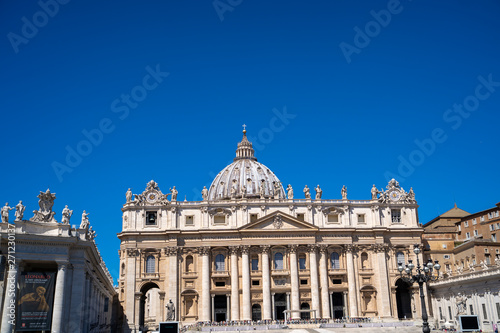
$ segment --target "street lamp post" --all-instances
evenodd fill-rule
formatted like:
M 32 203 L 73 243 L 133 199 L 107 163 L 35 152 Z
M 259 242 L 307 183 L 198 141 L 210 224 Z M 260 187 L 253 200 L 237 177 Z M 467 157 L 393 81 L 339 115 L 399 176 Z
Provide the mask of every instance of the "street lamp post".
M 426 263 L 421 266 L 419 260 L 419 255 L 421 251 L 419 244 L 414 244 L 414 253 L 416 254 L 417 262 L 417 267 L 413 264 L 412 260 L 408 260 L 408 264 L 403 267 L 403 263 L 398 263 L 398 270 L 403 281 L 404 281 L 412 285 L 417 282 L 419 286 L 421 305 L 423 325 L 423 333 L 430 333 L 430 329 L 428 321 L 428 317 L 425 304 L 425 298 L 423 290 L 423 284 L 429 281 L 433 281 L 438 279 L 439 270 L 441 267 L 437 260 L 433 263 L 431 259 Z M 436 275 L 433 275 L 434 268 L 436 271 Z M 414 267 L 416 270 L 414 275 L 413 271 Z

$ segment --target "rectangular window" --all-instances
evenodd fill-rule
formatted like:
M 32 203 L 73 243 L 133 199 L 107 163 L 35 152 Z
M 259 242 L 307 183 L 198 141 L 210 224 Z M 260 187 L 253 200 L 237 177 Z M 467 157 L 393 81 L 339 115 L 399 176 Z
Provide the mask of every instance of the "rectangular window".
M 484 222 L 485 221 L 485 217 L 483 216 L 481 216 L 481 222 Z
M 469 227 L 469 225 L 468 221 L 465 221 L 464 223 L 465 227 Z
M 216 287 L 225 287 L 225 281 L 216 281 L 215 284 Z
M 489 226 L 490 230 L 490 231 L 494 231 L 494 225 L 492 224 Z
M 476 225 L 477 223 L 477 221 L 475 217 L 472 221 L 472 225 Z
M 499 217 L 499 213 L 500 215 L 499 211 L 496 211 L 495 213 L 495 217 Z M 500 315 L 499 316 L 500 318 Z
M 307 285 L 308 284 L 308 280 L 306 279 L 301 279 L 300 282 L 301 285 Z
M 359 214 L 357 215 L 358 221 L 358 223 L 365 223 L 365 214 Z
M 444 320 L 442 312 L 442 308 L 440 306 L 439 308 L 439 312 L 441 321 L 442 320 Z
M 500 229 L 500 223 L 496 223 L 496 228 L 497 230 Z
M 328 223 L 339 223 L 339 215 L 337 214 L 329 214 L 328 217 Z
M 332 279 L 332 284 L 342 284 L 342 280 L 340 279 Z
M 452 315 L 451 306 L 448 306 L 449 318 L 451 321 L 453 319 Z
M 299 269 L 301 270 L 305 270 L 306 268 L 306 258 L 304 257 L 300 258 L 299 259 Z
M 107 296 L 104 300 L 104 312 L 108 312 L 109 304 L 109 299 Z
M 259 286 L 260 284 L 260 280 L 252 280 L 252 286 Z
M 490 254 L 486 254 L 485 257 L 486 264 L 489 265 L 491 264 L 491 256 Z
M 461 224 L 458 224 L 458 231 L 461 231 Z
M 469 306 L 470 314 L 470 315 L 474 315 L 473 305 L 472 304 Z
M 391 209 L 391 219 L 392 223 L 400 223 L 401 221 L 401 210 L 399 209 Z
M 186 225 L 194 225 L 194 216 L 186 216 Z
M 470 234 L 468 231 L 466 234 L 466 239 L 470 239 Z
M 500 303 L 496 303 L 497 317 L 500 318 Z
M 214 215 L 214 224 L 219 225 L 224 225 L 226 223 L 225 218 L 225 216 L 224 215 L 220 216 L 216 215 L 215 217 Z
M 483 314 L 483 320 L 488 320 L 487 312 L 486 310 L 486 306 L 483 302 L 482 306 Z
M 146 225 L 156 225 L 157 217 L 157 212 L 153 212 L 149 211 L 147 212 L 146 213 Z
M 301 221 L 304 221 L 304 218 L 305 214 L 297 214 L 297 219 Z
M 253 222 L 257 220 L 258 218 L 258 214 L 250 214 L 250 222 Z
M 474 236 L 478 236 L 478 230 L 474 230 Z
M 252 269 L 253 271 L 257 271 L 258 269 L 258 258 L 253 258 L 251 264 Z

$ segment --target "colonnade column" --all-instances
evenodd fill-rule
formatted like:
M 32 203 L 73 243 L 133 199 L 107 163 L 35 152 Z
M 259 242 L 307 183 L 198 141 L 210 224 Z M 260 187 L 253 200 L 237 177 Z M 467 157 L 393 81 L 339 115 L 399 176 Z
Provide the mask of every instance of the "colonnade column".
M 231 318 L 230 312 L 231 300 L 230 294 L 226 294 L 226 311 L 227 315 L 226 320 L 227 321 L 233 320 Z
M 212 322 L 215 321 L 215 312 L 214 314 L 215 306 L 215 294 L 211 294 L 211 308 L 212 306 L 211 320 Z
M 73 262 L 73 277 L 71 285 L 71 291 L 72 295 L 71 300 L 71 305 L 67 308 L 71 310 L 68 316 L 69 320 L 67 324 L 69 332 L 83 331 L 84 318 L 85 306 L 86 306 L 84 297 L 86 293 L 86 275 L 84 271 L 85 264 L 82 262 Z
M 272 310 L 272 320 L 275 320 L 276 316 L 275 309 L 275 293 L 273 293 L 271 294 Z
M 5 290 L 5 295 L 3 309 L 2 314 L 1 329 L 1 333 L 11 333 L 14 327 L 13 323 L 16 318 L 16 309 L 17 309 L 15 296 L 17 289 L 18 279 L 22 266 L 20 260 L 15 260 L 13 261 L 9 260 L 7 261 L 9 268 L 6 281 L 4 288 Z M 18 317 L 17 320 L 21 320 Z M 13 315 L 11 318 L 11 314 Z
M 242 257 L 242 287 L 243 305 L 242 320 L 252 320 L 251 313 L 251 304 L 250 285 L 250 281 L 249 258 L 249 254 L 250 246 L 245 245 L 241 247 Z
M 388 275 L 388 270 L 386 258 L 386 249 L 387 245 L 383 244 L 377 244 L 373 247 L 376 253 L 378 265 L 379 275 L 378 273 L 379 279 L 379 289 L 377 294 L 379 302 L 379 314 L 383 317 L 391 317 L 391 309 L 390 294 L 387 273 Z
M 65 279 L 67 267 L 67 262 L 58 263 L 58 270 L 56 280 L 54 300 L 53 311 L 52 323 L 52 327 L 51 331 L 55 333 L 60 333 L 64 331 L 63 326 L 64 328 L 63 317 L 64 311 L 66 307 L 64 303 L 65 287 Z
M 167 294 L 163 291 L 160 291 L 159 293 L 158 291 L 160 303 L 160 317 L 159 321 L 157 318 L 157 321 L 158 323 L 164 321 L 165 319 L 164 315 L 165 301 L 165 294 Z
M 358 315 L 357 307 L 356 284 L 355 276 L 354 271 L 354 265 L 353 252 L 355 251 L 354 246 L 349 244 L 350 245 L 346 245 L 346 255 L 347 267 L 348 283 L 349 311 L 348 316 L 353 317 L 357 317 Z
M 320 281 L 322 308 L 321 318 L 326 319 L 330 319 L 330 315 L 329 292 L 329 286 L 327 266 L 327 246 L 323 245 L 320 248 Z
M 211 304 L 210 291 L 211 287 L 210 278 L 210 264 L 209 257 L 210 247 L 200 247 L 199 252 L 201 257 L 202 263 L 202 284 L 201 307 L 201 312 L 200 321 L 211 321 Z
M 290 267 L 291 289 L 291 309 L 292 311 L 296 310 L 300 310 L 299 286 L 298 275 L 297 251 L 297 245 L 289 245 L 290 263 Z M 291 319 L 300 319 L 300 312 L 291 312 Z
M 268 245 L 261 246 L 262 250 L 262 270 L 263 302 L 263 315 L 262 320 L 272 320 L 271 295 L 270 271 L 269 260 L 269 254 L 270 246 Z
M 343 317 L 347 317 L 348 302 L 347 297 L 347 292 L 345 291 L 343 291 Z
M 238 262 L 238 252 L 239 248 L 236 246 L 229 247 L 230 252 L 231 268 L 231 320 L 239 320 L 240 309 L 239 308 L 239 285 Z
M 318 269 L 317 264 L 317 258 L 316 253 L 317 245 L 309 245 L 309 256 L 310 262 L 309 266 L 310 268 L 311 288 L 312 310 L 315 310 L 315 318 L 321 318 L 320 302 L 319 297 Z

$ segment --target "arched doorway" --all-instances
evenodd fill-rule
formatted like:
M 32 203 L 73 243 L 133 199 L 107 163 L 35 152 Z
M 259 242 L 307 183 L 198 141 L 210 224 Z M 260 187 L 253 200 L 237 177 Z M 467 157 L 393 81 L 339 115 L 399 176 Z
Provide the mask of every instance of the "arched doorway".
M 411 302 L 411 298 L 410 285 L 401 279 L 396 280 L 396 298 L 398 317 L 400 319 L 412 319 Z
M 139 325 L 144 332 L 146 332 L 149 330 L 153 330 L 158 327 L 158 323 L 164 319 L 160 317 L 160 306 L 159 293 L 160 289 L 156 283 L 149 282 L 142 286 L 141 291 L 141 296 L 139 306 Z
M 252 319 L 253 321 L 257 321 L 261 320 L 261 306 L 259 304 L 256 304 L 252 305 Z
M 301 312 L 301 319 L 306 320 L 310 319 L 310 312 Z M 310 310 L 310 307 L 308 303 L 302 303 L 301 306 L 301 310 Z

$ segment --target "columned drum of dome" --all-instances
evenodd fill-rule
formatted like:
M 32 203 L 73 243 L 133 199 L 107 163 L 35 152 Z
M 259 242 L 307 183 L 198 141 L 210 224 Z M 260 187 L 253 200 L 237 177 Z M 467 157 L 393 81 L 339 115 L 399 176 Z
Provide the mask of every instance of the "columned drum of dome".
M 208 200 L 212 201 L 217 200 L 223 200 L 239 198 L 269 198 L 284 199 L 285 195 L 282 184 L 274 173 L 266 166 L 258 162 L 254 154 L 253 144 L 247 140 L 246 131 L 244 129 L 242 141 L 238 145 L 233 163 L 225 167 L 215 178 L 210 187 L 209 191 Z

